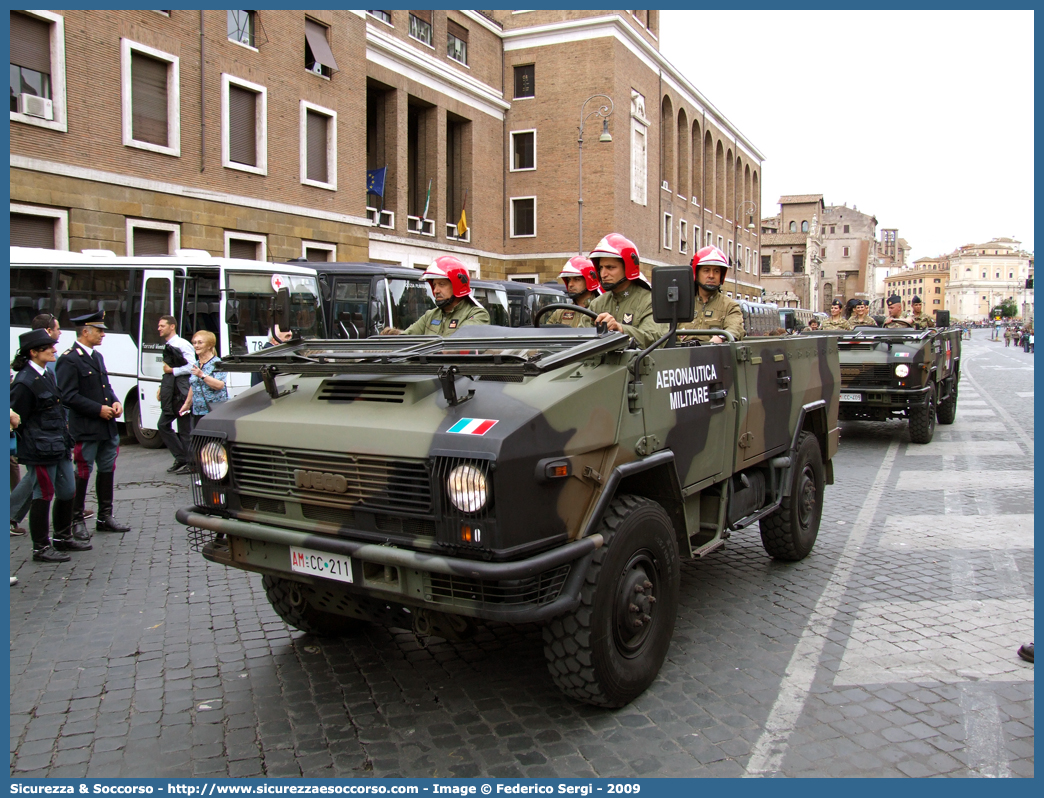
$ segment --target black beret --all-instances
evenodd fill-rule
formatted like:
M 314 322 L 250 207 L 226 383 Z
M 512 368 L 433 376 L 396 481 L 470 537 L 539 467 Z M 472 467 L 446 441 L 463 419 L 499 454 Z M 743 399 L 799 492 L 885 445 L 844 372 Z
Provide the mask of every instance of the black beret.
M 902 304 L 902 299 L 897 295 L 893 294 L 887 298 L 887 304 L 889 305 L 898 304 Z
M 831 302 L 831 306 L 843 307 L 845 305 L 844 304 L 841 299 L 837 298 L 836 298 Z
M 911 300 L 911 304 L 922 304 L 922 301 L 920 297 L 916 295 L 914 295 Z

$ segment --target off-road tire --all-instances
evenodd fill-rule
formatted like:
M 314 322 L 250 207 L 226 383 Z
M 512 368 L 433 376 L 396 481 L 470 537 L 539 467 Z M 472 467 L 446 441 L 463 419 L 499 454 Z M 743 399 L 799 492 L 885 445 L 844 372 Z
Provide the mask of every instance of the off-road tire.
M 937 415 L 935 385 L 930 383 L 924 406 L 909 409 L 909 431 L 911 442 L 921 444 L 930 443 L 934 434 Z
M 952 378 L 952 383 L 949 395 L 946 399 L 938 403 L 936 415 L 938 423 L 944 425 L 948 425 L 954 422 L 956 414 L 958 397 L 959 377 L 959 372 L 955 372 Z
M 139 445 L 147 449 L 160 449 L 164 447 L 163 441 L 157 430 L 143 428 L 141 422 L 140 403 L 136 401 L 125 412 L 126 423 L 131 433 Z
M 605 544 L 595 552 L 580 593 L 580 604 L 574 611 L 556 618 L 543 629 L 545 657 L 554 682 L 565 694 L 580 701 L 603 707 L 622 707 L 636 698 L 656 679 L 673 635 L 678 603 L 680 568 L 674 529 L 669 516 L 657 502 L 625 494 L 612 500 L 597 531 L 604 536 Z M 636 619 L 642 619 L 641 627 L 633 625 Z
M 322 637 L 335 637 L 347 634 L 358 628 L 361 621 L 316 609 L 309 604 L 307 598 L 307 587 L 291 580 L 264 574 L 262 582 L 268 601 L 277 614 L 289 625 L 303 632 Z
M 783 498 L 780 506 L 776 511 L 760 520 L 759 525 L 764 549 L 773 558 L 788 561 L 800 561 L 812 551 L 817 537 L 821 519 L 825 482 L 825 471 L 818 441 L 814 435 L 808 432 L 801 432 L 798 441 L 797 450 L 791 469 L 791 483 L 789 495 Z

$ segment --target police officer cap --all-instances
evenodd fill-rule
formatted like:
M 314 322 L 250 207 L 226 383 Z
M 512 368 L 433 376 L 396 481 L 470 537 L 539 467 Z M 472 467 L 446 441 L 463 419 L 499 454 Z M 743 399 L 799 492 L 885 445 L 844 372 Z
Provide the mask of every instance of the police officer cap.
M 922 301 L 920 297 L 916 295 L 914 295 L 911 300 L 911 304 L 922 304 Z
M 831 303 L 831 306 L 843 307 L 844 303 L 839 298 L 835 298 Z
M 76 327 L 91 326 L 101 329 L 108 329 L 104 323 L 105 311 L 99 311 L 92 313 L 70 319 Z
M 45 329 L 35 329 L 19 335 L 19 346 L 21 354 L 27 354 L 33 349 L 38 349 L 56 345 L 57 342 L 49 335 Z
M 902 304 L 902 299 L 897 295 L 893 294 L 887 298 L 887 305 Z

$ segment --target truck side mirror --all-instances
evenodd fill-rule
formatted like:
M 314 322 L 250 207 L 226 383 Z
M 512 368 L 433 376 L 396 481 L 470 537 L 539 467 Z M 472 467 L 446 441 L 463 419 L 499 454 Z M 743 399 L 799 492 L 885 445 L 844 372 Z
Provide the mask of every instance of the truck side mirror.
M 652 300 L 654 321 L 661 324 L 691 322 L 695 309 L 695 285 L 693 272 L 691 266 L 659 266 L 652 269 Z
M 937 327 L 950 327 L 950 310 L 935 310 L 936 320 Z
M 231 328 L 239 325 L 239 302 L 233 295 L 226 298 L 225 307 L 225 316 L 226 324 Z
M 273 309 L 273 323 L 281 330 L 290 330 L 292 325 L 291 322 L 291 308 L 290 293 L 288 288 L 285 287 L 278 290 L 274 298 Z
M 329 284 L 326 274 L 319 274 L 319 287 L 322 298 L 323 301 L 329 303 L 332 299 L 332 290 Z

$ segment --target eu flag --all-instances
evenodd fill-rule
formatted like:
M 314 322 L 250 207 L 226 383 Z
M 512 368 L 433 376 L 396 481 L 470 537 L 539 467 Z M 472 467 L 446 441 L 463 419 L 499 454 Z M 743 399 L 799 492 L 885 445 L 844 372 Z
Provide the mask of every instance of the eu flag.
M 367 171 L 367 193 L 374 194 L 383 197 L 387 167 L 381 167 L 383 168 Z

